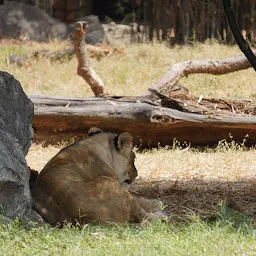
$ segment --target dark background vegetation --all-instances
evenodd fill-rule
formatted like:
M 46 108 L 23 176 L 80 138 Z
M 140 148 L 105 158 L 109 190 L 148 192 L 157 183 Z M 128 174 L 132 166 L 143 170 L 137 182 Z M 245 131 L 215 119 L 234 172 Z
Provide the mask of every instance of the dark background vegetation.
M 139 33 L 135 40 L 141 42 L 156 40 L 168 40 L 172 44 L 185 44 L 196 41 L 203 42 L 208 39 L 213 39 L 230 44 L 235 43 L 224 15 L 222 4 L 219 0 L 53 0 L 17 0 L 17 2 L 22 2 L 28 4 L 36 5 L 45 10 L 53 16 L 67 22 L 74 22 L 76 18 L 92 14 L 97 15 L 101 21 L 107 23 L 112 21 L 133 26 L 132 32 L 136 34 Z M 231 0 L 237 23 L 245 38 L 253 44 L 256 42 L 256 28 L 255 24 L 256 18 L 256 0 Z

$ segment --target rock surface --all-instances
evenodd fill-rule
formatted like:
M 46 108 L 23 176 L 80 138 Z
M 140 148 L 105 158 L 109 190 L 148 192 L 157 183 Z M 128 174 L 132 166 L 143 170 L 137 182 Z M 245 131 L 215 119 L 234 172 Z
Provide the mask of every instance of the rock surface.
M 33 104 L 24 93 L 20 84 L 13 76 L 5 72 L 0 72 L 0 154 L 0 213 L 6 217 L 12 219 L 18 217 L 26 221 L 42 221 L 41 217 L 32 209 L 32 201 L 29 184 L 30 173 L 26 162 L 25 157 L 31 145 L 31 141 L 33 134 L 32 124 L 33 114 Z
M 88 28 L 85 41 L 86 41 L 87 44 L 96 45 L 94 44 L 102 43 L 104 39 L 104 35 L 105 36 L 103 27 L 99 20 L 97 16 L 93 15 L 88 15 L 90 16 L 85 16 L 81 18 L 80 18 L 76 21 L 86 21 L 88 24 Z
M 20 3 L 14 2 L 7 2 L 3 5 L 0 5 L 0 39 L 6 37 L 25 40 L 40 41 L 46 41 L 50 39 L 64 39 L 71 38 L 73 34 L 73 25 L 69 24 L 53 18 L 45 12 L 37 7 Z M 104 37 L 104 30 L 97 16 L 92 15 L 88 16 L 85 16 L 79 19 L 87 21 L 89 26 L 86 38 L 86 43 L 94 45 L 103 41 Z
M 60 21 L 51 17 L 45 12 L 35 6 L 33 6 L 15 2 L 6 2 L 5 4 L 0 6 L 0 37 L 9 37 L 17 39 L 22 39 L 38 41 L 45 41 L 50 39 L 59 38 L 66 38 L 72 33 L 73 29 L 70 25 Z
M 115 22 L 111 22 L 108 24 L 104 24 L 102 25 L 104 30 L 106 39 L 108 42 L 109 43 L 114 45 L 117 44 L 127 44 L 131 43 L 131 28 L 129 25 L 117 24 Z

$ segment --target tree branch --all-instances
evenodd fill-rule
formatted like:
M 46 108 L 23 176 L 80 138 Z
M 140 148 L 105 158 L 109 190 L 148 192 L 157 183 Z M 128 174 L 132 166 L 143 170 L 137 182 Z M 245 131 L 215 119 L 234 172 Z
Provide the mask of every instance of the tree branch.
M 237 24 L 236 23 L 230 0 L 222 0 L 222 3 L 226 17 L 228 21 L 230 28 L 236 40 L 238 45 L 248 60 L 251 64 L 255 71 L 256 71 L 256 58 L 245 39 L 243 37 L 241 33 Z
M 78 61 L 77 74 L 83 78 L 88 83 L 92 90 L 95 96 L 100 96 L 105 94 L 104 87 L 104 83 L 96 73 L 90 66 L 89 60 L 86 48 L 85 38 L 87 27 L 87 23 L 85 22 L 80 22 L 82 21 L 75 23 L 74 39 L 74 43 L 75 51 Z
M 157 90 L 162 89 L 167 90 L 171 87 L 177 84 L 182 77 L 187 76 L 191 74 L 205 74 L 220 75 L 229 73 L 241 70 L 250 68 L 251 66 L 247 59 L 243 56 L 236 56 L 238 57 L 233 57 L 225 59 L 219 60 L 210 59 L 200 60 L 195 60 L 180 62 L 173 65 L 170 69 L 164 76 L 164 77 L 157 82 L 155 86 L 151 88 Z

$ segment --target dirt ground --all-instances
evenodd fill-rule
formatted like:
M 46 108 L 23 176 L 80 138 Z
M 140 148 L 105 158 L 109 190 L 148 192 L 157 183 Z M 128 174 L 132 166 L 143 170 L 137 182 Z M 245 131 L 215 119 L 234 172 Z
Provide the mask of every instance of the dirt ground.
M 217 217 L 220 211 L 220 205 L 223 201 L 230 208 L 241 213 L 251 216 L 256 217 L 256 161 L 256 153 L 254 149 L 247 152 L 231 151 L 210 153 L 200 152 L 184 152 L 181 150 L 168 152 L 160 150 L 152 155 L 152 163 L 155 159 L 154 169 L 148 170 L 141 166 L 139 167 L 140 173 L 139 177 L 131 187 L 131 191 L 138 196 L 142 196 L 148 198 L 158 198 L 162 200 L 166 206 L 165 212 L 174 219 L 187 219 L 192 214 L 197 214 L 204 219 L 213 218 Z M 141 155 L 142 158 L 148 157 Z M 172 167 L 168 166 L 172 163 Z
M 222 202 L 226 203 L 228 207 L 234 210 L 245 214 L 254 218 L 256 217 L 256 193 L 255 180 L 241 180 L 234 182 L 229 182 L 214 180 L 206 181 L 194 179 L 194 180 L 181 181 L 165 180 L 158 180 L 156 176 L 155 180 L 149 180 L 138 179 L 132 186 L 131 190 L 135 195 L 147 198 L 157 198 L 163 201 L 164 205 L 166 205 L 165 212 L 175 220 L 185 220 L 189 218 L 192 213 L 198 215 L 203 219 L 211 219 L 217 217 L 220 212 L 220 206 Z
M 191 213 L 199 214 L 203 218 L 212 218 L 218 215 L 220 208 L 219 206 L 221 202 L 226 202 L 228 206 L 234 210 L 256 217 L 256 149 L 251 149 L 247 151 L 232 150 L 212 152 L 198 152 L 191 149 L 179 150 L 158 149 L 142 153 L 137 152 L 135 164 L 138 170 L 139 176 L 132 185 L 130 190 L 134 195 L 149 198 L 156 198 L 162 200 L 166 206 L 164 210 L 173 219 L 187 219 Z M 64 145 L 47 147 L 40 145 L 33 145 L 27 157 L 28 165 L 33 169 L 40 171 L 43 167 Z

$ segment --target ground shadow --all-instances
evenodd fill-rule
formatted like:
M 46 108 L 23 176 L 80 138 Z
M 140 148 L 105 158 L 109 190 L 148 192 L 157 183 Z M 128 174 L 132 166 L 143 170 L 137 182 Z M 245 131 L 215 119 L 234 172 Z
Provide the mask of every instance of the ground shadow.
M 131 187 L 131 193 L 137 196 L 148 198 L 157 198 L 163 201 L 166 206 L 167 207 L 163 210 L 174 219 L 187 219 L 191 213 L 194 213 L 205 219 L 211 218 L 218 215 L 220 211 L 220 205 L 223 201 L 226 205 L 234 210 L 252 217 L 256 219 L 256 181 L 252 179 L 250 180 L 240 180 L 232 182 L 227 182 L 216 180 L 205 181 L 201 180 L 179 181 L 170 180 L 160 181 L 150 181 L 141 179 L 137 179 Z

